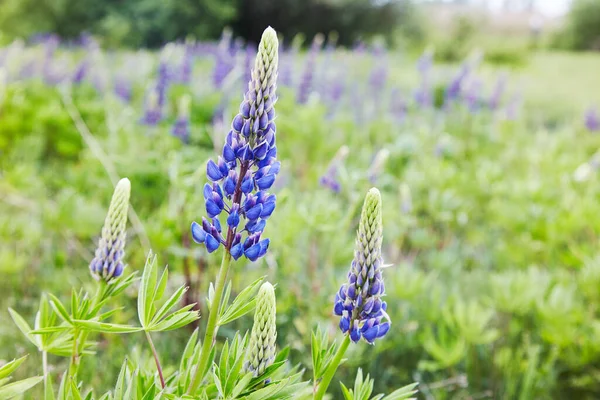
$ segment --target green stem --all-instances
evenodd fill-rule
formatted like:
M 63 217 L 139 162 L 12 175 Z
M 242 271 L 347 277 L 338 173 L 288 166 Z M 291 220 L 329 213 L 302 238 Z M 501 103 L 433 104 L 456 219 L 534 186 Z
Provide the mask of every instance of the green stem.
M 224 249 L 223 259 L 218 273 L 214 295 L 212 302 L 203 343 L 202 342 L 201 357 L 195 371 L 189 388 L 187 394 L 192 395 L 196 392 L 208 368 L 209 358 L 218 328 L 217 324 L 222 296 L 225 287 L 225 283 L 231 260 L 231 256 L 227 249 Z
M 329 385 L 334 376 L 337 369 L 341 362 L 348 347 L 350 343 L 350 339 L 348 334 L 346 334 L 335 355 L 333 359 L 325 372 L 321 381 L 318 385 L 317 390 L 314 395 L 314 400 L 321 400 L 326 393 Z
M 164 389 L 166 385 L 165 386 L 165 382 L 161 365 L 159 359 L 158 354 L 155 347 L 150 334 L 148 331 L 145 331 L 145 334 L 148 341 L 150 345 L 154 358 L 159 376 L 162 388 Z
M 42 351 L 43 372 L 44 387 L 44 391 L 45 395 L 49 392 L 48 383 L 49 378 L 48 369 L 48 364 L 47 353 L 46 351 Z
M 69 376 L 71 379 L 75 379 L 77 374 L 80 362 L 79 361 L 79 349 L 78 345 L 79 333 L 79 328 L 74 328 L 73 337 L 73 341 L 72 352 L 69 367 Z

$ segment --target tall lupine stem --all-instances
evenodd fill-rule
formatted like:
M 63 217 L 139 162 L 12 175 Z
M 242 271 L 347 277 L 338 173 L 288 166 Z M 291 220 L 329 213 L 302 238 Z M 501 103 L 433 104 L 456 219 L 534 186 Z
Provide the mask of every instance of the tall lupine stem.
M 350 334 L 345 334 L 342 342 L 338 348 L 329 366 L 325 372 L 323 377 L 320 382 L 319 382 L 314 395 L 314 400 L 320 400 L 324 397 L 337 369 L 341 362 L 348 348 L 351 341 L 349 335 Z
M 357 343 L 362 337 L 368 344 L 373 344 L 376 339 L 384 337 L 390 327 L 390 319 L 386 312 L 387 306 L 381 299 L 385 292 L 382 273 L 383 263 L 381 252 L 383 235 L 382 218 L 382 205 L 380 192 L 376 188 L 372 188 L 366 195 L 362 210 L 356 241 L 354 258 L 348 276 L 348 282 L 342 285 L 335 297 L 334 308 L 334 314 L 341 317 L 339 326 L 344 335 L 344 339 L 336 352 L 315 392 L 315 400 L 322 399 L 351 341 Z
M 278 42 L 276 33 L 270 26 L 264 32 L 259 46 L 251 79 L 238 115 L 233 119 L 232 127 L 217 163 L 211 160 L 207 163 L 207 175 L 212 184 L 207 183 L 204 187 L 205 207 L 210 220 L 203 218 L 202 224 L 192 223 L 192 236 L 195 242 L 205 244 L 210 254 L 223 245 L 224 251 L 221 265 L 217 277 L 200 358 L 187 393 L 193 395 L 198 389 L 209 367 L 211 350 L 217 333 L 219 312 L 226 280 L 231 261 L 244 256 L 252 262 L 266 254 L 270 239 L 260 239 L 267 220 L 275 209 L 276 196 L 265 191 L 271 187 L 280 168 L 280 163 L 276 161 L 275 118 L 276 87 L 278 56 Z M 223 237 L 219 216 L 224 210 L 227 215 L 227 234 Z M 240 225 L 243 218 L 246 222 L 242 229 Z M 242 233 L 247 236 L 242 242 Z

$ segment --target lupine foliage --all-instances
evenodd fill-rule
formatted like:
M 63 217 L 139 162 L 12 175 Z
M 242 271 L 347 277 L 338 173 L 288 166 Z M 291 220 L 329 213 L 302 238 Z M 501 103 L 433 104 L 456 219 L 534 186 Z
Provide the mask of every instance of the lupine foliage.
M 268 251 L 254 263 L 242 256 L 232 265 L 222 298 L 217 339 L 210 371 L 201 382 L 204 398 L 264 396 L 268 388 L 310 395 L 344 341 L 331 305 L 353 259 L 353 243 L 365 194 L 372 185 L 381 189 L 384 238 L 380 253 L 390 268 L 384 271 L 387 312 L 394 323 L 384 338 L 350 345 L 328 391 L 337 398 L 365 398 L 381 392 L 393 394 L 399 382 L 420 381 L 419 390 L 425 398 L 598 398 L 597 382 L 600 266 L 597 255 L 598 193 L 598 136 L 588 130 L 586 111 L 600 102 L 590 88 L 600 85 L 594 74 L 600 65 L 594 56 L 536 55 L 525 71 L 508 75 L 467 59 L 471 67 L 458 95 L 447 89 L 465 66 L 430 65 L 425 78 L 412 61 L 387 51 L 388 75 L 382 92 L 374 94 L 369 79 L 377 61 L 368 48 L 318 53 L 308 103 L 296 104 L 305 55 L 280 52 L 279 60 L 292 60 L 290 86 L 280 80 L 277 92 L 277 158 L 282 167 L 269 192 L 277 195 L 277 205 L 263 233 L 271 239 Z M 222 154 L 231 127 L 220 125 L 217 116 L 234 121 L 248 83 L 243 81 L 246 52 L 229 53 L 235 64 L 219 90 L 212 83 L 216 44 L 192 43 L 167 47 L 168 81 L 158 123 L 142 124 L 147 96 L 156 90 L 161 55 L 146 52 L 111 54 L 85 47 L 67 49 L 50 40 L 29 46 L 17 42 L 1 51 L 0 96 L 0 259 L 2 306 L 13 310 L 0 314 L 0 358 L 8 360 L 31 353 L 13 373 L 16 382 L 27 376 L 40 376 L 45 354 L 51 372 L 49 381 L 57 398 L 74 389 L 65 372 L 72 362 L 77 378 L 96 389 L 96 399 L 109 390 L 116 399 L 145 391 L 156 397 L 162 384 L 146 334 L 154 341 L 166 385 L 183 398 L 201 358 L 202 339 L 214 295 L 213 282 L 223 246 L 210 255 L 205 247 L 191 243 L 190 222 L 207 214 L 204 189 L 208 160 Z M 124 273 L 97 293 L 87 266 L 93 258 L 118 176 L 128 176 L 132 185 Z M 265 275 L 277 284 L 277 355 L 261 377 L 244 371 L 258 291 Z M 189 137 L 186 144 L 173 130 L 183 97 L 189 96 Z M 348 153 L 336 166 L 337 193 L 318 183 L 337 153 L 345 145 Z M 389 152 L 374 178 L 370 169 L 382 148 Z M 37 378 L 27 396 L 41 398 L 44 385 Z M 344 85 L 323 84 L 328 76 L 339 76 Z M 169 264 L 169 275 L 158 271 L 157 261 Z M 143 267 L 150 245 L 157 254 Z M 93 59 L 75 80 L 84 58 Z M 478 79 L 484 83 L 478 91 L 469 90 Z

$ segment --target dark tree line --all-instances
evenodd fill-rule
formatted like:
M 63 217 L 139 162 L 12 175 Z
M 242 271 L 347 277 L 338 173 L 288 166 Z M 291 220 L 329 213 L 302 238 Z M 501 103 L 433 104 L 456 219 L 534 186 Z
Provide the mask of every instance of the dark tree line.
M 412 7 L 409 0 L 101 0 L 0 0 L 0 32 L 6 40 L 15 37 L 28 37 L 37 33 L 53 32 L 67 39 L 77 37 L 84 31 L 100 36 L 107 46 L 157 47 L 167 42 L 192 36 L 200 40 L 217 39 L 225 26 L 232 27 L 235 34 L 256 43 L 264 27 L 270 24 L 287 39 L 299 33 L 309 38 L 320 32 L 337 31 L 340 44 L 350 45 L 359 38 L 368 38 L 373 35 L 390 35 L 399 27 L 411 25 Z

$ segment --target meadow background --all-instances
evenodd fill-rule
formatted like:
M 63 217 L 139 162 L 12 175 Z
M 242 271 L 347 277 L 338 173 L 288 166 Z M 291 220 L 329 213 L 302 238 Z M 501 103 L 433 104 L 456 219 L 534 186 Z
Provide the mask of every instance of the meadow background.
M 291 361 L 310 366 L 310 330 L 318 323 L 336 337 L 338 320 L 332 315 L 333 298 L 353 257 L 354 234 L 364 193 L 375 184 L 382 192 L 384 208 L 384 247 L 388 308 L 394 323 L 389 334 L 375 346 L 355 346 L 337 376 L 351 382 L 359 365 L 374 376 L 377 393 L 418 381 L 421 399 L 590 399 L 600 397 L 600 184 L 597 173 L 600 163 L 600 50 L 600 3 L 594 0 L 574 0 L 567 14 L 548 17 L 535 1 L 504 2 L 504 8 L 490 12 L 482 1 L 430 2 L 343 0 L 307 1 L 131 0 L 118 2 L 6 0 L 0 3 L 0 304 L 0 361 L 31 353 L 19 376 L 40 374 L 40 359 L 9 317 L 10 306 L 32 321 L 41 293 L 49 291 L 67 300 L 71 285 L 90 285 L 89 267 L 114 185 L 123 176 L 133 182 L 126 259 L 129 270 L 140 270 L 150 247 L 171 270 L 171 285 L 190 284 L 185 302 L 196 302 L 205 316 L 205 294 L 220 261 L 190 240 L 189 225 L 205 214 L 202 194 L 206 161 L 220 150 L 244 90 L 258 35 L 269 24 L 281 34 L 278 115 L 278 147 L 282 168 L 275 192 L 279 200 L 266 234 L 273 239 L 267 256 L 256 263 L 237 262 L 232 269 L 234 291 L 263 275 L 277 284 L 279 343 L 292 345 Z M 152 367 L 149 351 L 133 336 L 109 336 L 101 339 L 97 355 L 83 360 L 82 375 L 101 391 L 112 386 L 126 352 Z M 157 344 L 165 365 L 176 363 L 191 331 L 183 328 Z M 136 317 L 133 293 L 115 319 L 124 323 Z M 67 361 L 51 358 L 56 371 L 64 370 Z M 244 319 L 233 324 L 236 329 L 247 329 L 251 321 Z M 220 335 L 230 337 L 235 331 L 222 328 Z M 26 398 L 39 398 L 34 389 Z

